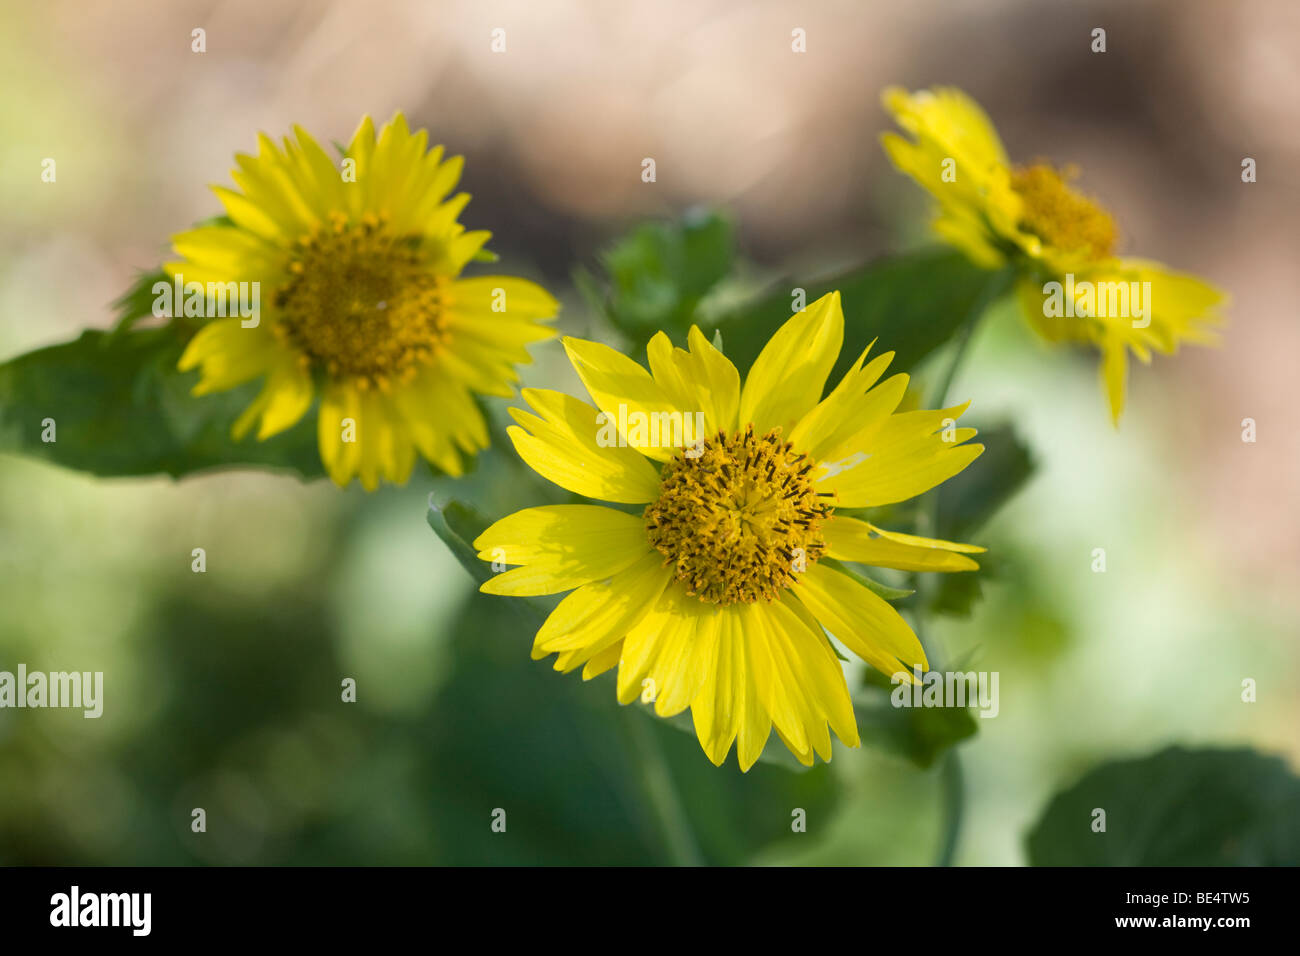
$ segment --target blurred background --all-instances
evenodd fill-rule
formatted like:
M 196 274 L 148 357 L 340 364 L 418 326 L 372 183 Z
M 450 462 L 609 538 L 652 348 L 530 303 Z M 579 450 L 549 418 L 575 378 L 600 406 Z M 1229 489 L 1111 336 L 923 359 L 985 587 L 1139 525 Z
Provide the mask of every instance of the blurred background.
M 234 154 L 299 122 L 322 140 L 347 140 L 363 112 L 385 119 L 397 109 L 466 161 L 467 225 L 493 230 L 500 271 L 537 277 L 562 299 L 565 332 L 597 332 L 596 318 L 573 289 L 573 271 L 633 224 L 708 204 L 730 214 L 749 276 L 811 277 L 926 241 L 927 198 L 884 161 L 882 87 L 957 84 L 989 110 L 1014 159 L 1071 162 L 1121 223 L 1124 250 L 1205 275 L 1232 295 L 1225 345 L 1135 367 L 1121 429 L 1110 427 L 1091 355 L 1046 349 L 1011 309 L 985 323 L 953 391 L 980 421 L 1012 419 L 1039 466 L 1030 484 L 979 533 L 1001 566 L 970 617 L 937 620 L 930 633 L 948 655 L 1000 673 L 1000 714 L 960 747 L 967 794 L 958 863 L 1024 864 L 1026 835 L 1052 796 L 1102 760 L 1142 756 L 1169 744 L 1251 746 L 1300 765 L 1300 430 L 1293 403 L 1300 353 L 1292 283 L 1300 253 L 1299 7 L 1289 0 L 777 2 L 345 2 L 229 0 L 95 4 L 54 0 L 0 8 L 0 184 L 0 360 L 113 322 L 110 302 L 166 253 L 168 236 L 219 210 L 205 183 L 226 183 Z M 103 670 L 106 713 L 0 710 L 0 863 L 150 864 L 759 862 L 930 863 L 943 841 L 942 774 L 868 745 L 802 775 L 775 765 L 714 770 L 691 737 L 614 706 L 612 682 L 563 677 L 528 657 L 533 628 L 504 601 L 484 597 L 424 521 L 428 493 L 452 491 L 493 516 L 518 506 L 522 488 L 508 449 L 494 448 L 460 486 L 418 472 L 407 487 L 374 494 L 250 470 L 183 479 L 102 480 L 10 456 L 0 458 L 0 669 Z M 574 386 L 557 343 L 537 347 L 525 381 Z M 57 186 L 39 182 L 42 158 L 57 158 Z M 191 808 L 207 809 L 208 834 L 190 832 Z M 793 807 L 809 811 L 808 833 L 790 833 Z M 357 703 L 339 702 L 342 678 L 357 679 Z M 1258 161 L 1258 183 L 1241 183 L 1242 158 Z M 489 832 L 493 809 L 508 811 L 507 834 Z M 1096 26 L 1107 29 L 1107 53 L 1089 51 Z M 190 572 L 194 547 L 207 550 L 207 573 Z M 657 183 L 639 178 L 645 156 L 657 160 Z M 807 54 L 791 53 L 793 29 L 806 30 Z M 205 29 L 207 53 L 190 52 L 193 29 Z M 1240 440 L 1245 417 L 1257 421 L 1257 443 Z M 1095 547 L 1107 550 L 1107 573 L 1091 571 Z M 1245 678 L 1258 682 L 1257 702 L 1241 702 Z M 506 53 L 489 49 L 496 27 L 505 28 Z

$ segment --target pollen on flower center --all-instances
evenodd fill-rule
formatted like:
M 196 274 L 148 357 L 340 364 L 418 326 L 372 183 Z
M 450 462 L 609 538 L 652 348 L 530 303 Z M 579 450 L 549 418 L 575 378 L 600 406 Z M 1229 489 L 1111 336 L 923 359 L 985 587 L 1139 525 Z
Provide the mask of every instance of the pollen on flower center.
M 298 239 L 293 247 L 289 281 L 276 292 L 275 303 L 279 312 L 275 333 L 332 377 L 354 378 L 361 387 L 388 388 L 391 384 L 409 381 L 433 356 L 444 340 L 444 318 L 450 281 L 429 273 L 410 239 L 391 233 L 382 218 L 369 214 L 359 222 L 351 222 L 345 214 L 334 213 L 331 222 Z
M 814 462 L 782 439 L 778 428 L 758 438 L 751 425 L 729 437 L 721 432 L 690 450 L 692 456 L 682 453 L 664 466 L 660 497 L 647 507 L 644 514 L 649 541 L 663 554 L 688 592 L 705 603 L 725 605 L 773 600 L 792 583 L 795 575 L 824 555 L 826 544 L 820 532 L 822 522 L 831 515 L 830 496 L 817 493 L 810 478 Z
M 1025 202 L 1021 226 L 1057 248 L 1073 253 L 1086 253 L 1090 259 L 1103 259 L 1111 254 L 1117 242 L 1118 232 L 1114 220 L 1104 208 L 1071 188 L 1067 182 L 1077 174 L 1073 168 L 1067 168 L 1063 173 L 1046 164 L 1017 167 L 1012 172 L 1012 187 Z

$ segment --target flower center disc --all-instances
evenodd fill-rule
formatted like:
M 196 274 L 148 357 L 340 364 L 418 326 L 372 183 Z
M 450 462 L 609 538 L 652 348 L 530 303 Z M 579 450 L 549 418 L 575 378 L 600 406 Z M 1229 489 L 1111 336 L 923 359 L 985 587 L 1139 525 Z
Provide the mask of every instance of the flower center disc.
M 816 493 L 809 478 L 814 463 L 807 455 L 794 453 L 790 444 L 781 440 L 780 428 L 756 438 L 752 425 L 730 437 L 721 432 L 682 454 L 665 465 L 660 496 L 644 513 L 649 540 L 675 568 L 676 577 L 689 593 L 706 603 L 725 605 L 773 600 L 792 583 L 795 575 L 824 555 L 826 544 L 820 533 L 821 523 L 833 512 L 827 496 Z
M 1012 171 L 1012 187 L 1023 199 L 1024 205 L 1021 226 L 1057 248 L 1073 253 L 1084 253 L 1093 260 L 1107 258 L 1117 244 L 1118 230 L 1110 214 L 1095 202 L 1072 189 L 1066 181 L 1074 177 L 1075 171 L 1069 168 L 1063 174 L 1045 163 L 1025 167 L 1018 167 Z
M 408 381 L 434 354 L 443 339 L 443 315 L 446 304 L 447 280 L 428 273 L 414 244 L 385 230 L 383 220 L 370 214 L 359 223 L 350 223 L 345 215 L 336 212 L 330 225 L 318 228 L 295 243 L 289 281 L 276 292 L 275 303 L 280 311 L 275 333 L 334 377 L 354 378 L 363 386 L 386 388 L 392 381 Z

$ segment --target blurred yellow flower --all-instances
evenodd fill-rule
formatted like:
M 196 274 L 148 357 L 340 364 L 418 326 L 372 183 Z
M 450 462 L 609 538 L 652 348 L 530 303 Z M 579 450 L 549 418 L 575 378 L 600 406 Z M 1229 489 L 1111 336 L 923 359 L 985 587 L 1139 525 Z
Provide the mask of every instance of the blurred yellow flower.
M 967 442 L 976 432 L 954 424 L 966 407 L 897 412 L 909 378 L 899 373 L 877 384 L 893 356 L 889 352 L 865 364 L 866 350 L 825 399 L 822 392 L 841 348 L 844 323 L 838 292 L 794 315 L 767 343 L 742 386 L 736 367 L 693 326 L 687 350 L 675 348 L 661 331 L 648 343 L 649 370 L 608 346 L 567 337 L 564 347 L 596 406 L 555 391 L 524 389 L 532 414 L 516 408 L 510 435 L 524 462 L 561 487 L 590 498 L 639 507 L 634 512 L 590 503 L 523 509 L 493 524 L 474 543 L 482 559 L 513 568 L 490 578 L 480 590 L 500 595 L 541 595 L 570 591 L 536 634 L 533 657 L 557 654 L 555 668 L 566 673 L 582 666 L 584 680 L 617 667 L 617 697 L 623 705 L 642 697 L 664 718 L 691 708 L 696 734 L 711 762 L 720 765 L 735 742 L 742 771 L 761 754 L 772 728 L 804 765 L 832 756 L 828 726 L 849 747 L 860 742 L 846 681 L 826 631 L 886 675 L 928 667 L 923 649 L 910 627 L 891 605 L 839 564 L 839 560 L 913 571 L 966 571 L 979 567 L 968 555 L 980 547 L 891 532 L 836 509 L 859 509 L 909 500 L 963 470 L 984 448 Z
M 1119 230 L 1108 211 L 1069 185 L 1076 175 L 1074 168 L 1058 169 L 1042 161 L 1029 166 L 1012 166 L 993 125 L 977 103 L 957 88 L 938 88 L 912 93 L 892 86 L 883 93 L 883 103 L 911 140 L 892 132 L 883 135 L 882 144 L 895 166 L 928 190 L 939 201 L 934 230 L 978 264 L 992 269 L 1012 265 L 1020 271 L 1018 291 L 1023 311 L 1033 327 L 1049 342 L 1085 342 L 1100 348 L 1102 382 L 1115 423 L 1124 406 L 1128 350 L 1148 364 L 1153 350 L 1172 355 L 1182 341 L 1211 345 L 1218 340 L 1210 329 L 1221 321 L 1217 310 L 1226 298 L 1217 288 L 1194 276 L 1175 272 L 1156 262 L 1115 256 Z
M 457 278 L 467 262 L 481 254 L 489 232 L 468 232 L 456 219 L 470 198 L 465 192 L 448 197 L 460 176 L 462 158 L 443 159 L 443 147 L 427 148 L 427 132 L 412 133 L 400 112 L 376 134 L 370 117 L 364 118 L 337 167 L 310 135 L 297 126 L 281 148 L 262 134 L 257 156 L 236 155 L 235 189 L 214 187 L 228 217 L 173 237 L 178 260 L 164 266 L 169 275 L 200 283 L 256 282 L 267 291 L 259 320 L 221 318 L 202 326 L 181 356 L 180 369 L 201 368 L 196 395 L 226 390 L 254 379 L 266 380 L 260 394 L 235 422 L 232 435 L 239 440 L 260 420 L 258 439 L 265 439 L 298 423 L 319 392 L 318 440 L 324 468 L 340 487 L 356 476 L 369 491 L 383 478 L 401 484 L 410 476 L 417 452 L 449 475 L 461 474 L 465 458 L 488 446 L 488 428 L 471 394 L 510 396 L 517 377 L 514 365 L 530 361 L 525 345 L 554 334 L 539 322 L 556 314 L 555 299 L 532 281 L 502 276 Z

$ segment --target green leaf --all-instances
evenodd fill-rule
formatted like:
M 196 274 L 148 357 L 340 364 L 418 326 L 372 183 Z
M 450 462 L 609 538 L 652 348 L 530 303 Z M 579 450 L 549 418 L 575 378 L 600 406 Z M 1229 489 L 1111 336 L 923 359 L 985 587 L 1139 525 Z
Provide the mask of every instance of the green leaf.
M 976 555 L 980 567 L 978 572 L 943 574 L 937 576 L 936 584 L 928 598 L 927 607 L 932 613 L 958 617 L 968 617 L 973 613 L 974 607 L 984 597 L 984 586 L 999 579 L 1002 573 L 1002 561 L 996 553 L 990 552 Z
M 865 673 L 863 687 L 854 694 L 854 709 L 863 743 L 881 748 L 904 757 L 920 767 L 927 768 L 950 747 L 974 735 L 978 728 L 978 722 L 969 708 L 947 707 L 895 707 L 891 698 L 896 688 L 888 676 L 870 667 Z
M 937 494 L 936 536 L 945 540 L 972 541 L 976 534 L 1031 478 L 1036 468 L 1033 455 L 1008 423 L 980 428 L 976 441 L 985 445 L 985 451 L 962 472 L 941 485 L 933 494 Z M 976 555 L 981 570 L 974 574 L 947 574 L 939 576 L 931 593 L 929 608 L 936 613 L 965 617 L 970 615 L 975 604 L 982 598 L 984 586 L 1003 574 L 1003 563 L 997 551 Z
M 805 836 L 791 833 L 792 810 L 803 809 L 810 821 L 828 821 L 842 794 L 841 776 L 832 765 L 819 762 L 811 768 L 802 767 L 773 731 L 759 760 L 745 773 L 739 772 L 735 744 L 721 767 L 715 767 L 707 758 L 694 734 L 673 733 L 657 717 L 650 729 L 659 735 L 667 765 L 706 863 L 732 865 L 747 862 L 759 849 L 780 841 L 799 847 Z
M 493 575 L 491 565 L 477 557 L 477 551 L 471 543 L 490 524 L 471 507 L 455 499 L 448 498 L 438 501 L 432 493 L 429 499 L 427 518 L 428 523 L 452 554 L 477 583 L 482 584 Z
M 472 542 L 493 523 L 470 505 L 453 498 L 438 499 L 431 493 L 427 517 L 428 523 L 452 554 L 480 586 L 495 574 L 491 563 L 480 559 Z M 542 624 L 553 608 L 553 604 L 536 598 L 506 597 L 501 599 L 507 601 L 534 629 Z
M 639 348 L 659 330 L 666 331 L 681 343 L 691 324 L 697 321 L 697 311 L 703 298 L 731 272 L 735 256 L 733 230 L 730 221 L 715 212 L 695 212 L 680 222 L 653 222 L 642 224 L 598 255 L 602 275 L 598 277 L 583 269 L 575 272 L 574 282 L 590 303 Z
M 833 291 L 840 290 L 845 319 L 845 344 L 829 380 L 836 383 L 872 339 L 877 339 L 872 353 L 896 352 L 889 372 L 910 371 L 951 336 L 980 304 L 987 287 L 1000 275 L 973 266 L 962 254 L 943 248 L 883 258 L 824 280 L 791 279 L 777 285 L 769 293 L 717 318 L 715 326 L 726 333 L 730 358 L 742 371 L 748 369 L 770 337 L 791 315 L 793 288 L 804 288 L 806 305 Z
M 938 490 L 937 537 L 948 540 L 964 541 L 983 526 L 993 515 L 1025 485 L 1037 467 L 1029 448 L 1017 437 L 1009 423 L 990 427 L 981 427 L 975 441 L 985 446 L 984 452 L 962 472 L 942 484 Z
M 308 479 L 322 475 L 313 413 L 293 428 L 263 442 L 250 436 L 237 444 L 230 436 L 231 423 L 255 398 L 260 382 L 199 399 L 189 394 L 198 372 L 179 373 L 175 367 L 184 344 L 183 330 L 171 324 L 163 328 L 117 333 L 86 331 L 77 340 L 29 352 L 0 365 L 0 451 L 11 451 L 104 476 L 136 476 L 164 473 L 174 477 L 211 468 L 246 465 L 284 468 Z M 53 420 L 55 441 L 45 441 L 46 420 Z
M 153 286 L 158 282 L 171 283 L 172 279 L 160 269 L 140 271 L 125 293 L 111 305 L 118 316 L 114 327 L 114 334 L 127 333 L 140 319 L 152 316 L 155 297 Z
M 1027 843 L 1030 864 L 1041 866 L 1292 866 L 1300 864 L 1300 781 L 1280 759 L 1248 749 L 1186 749 L 1175 745 L 1148 757 L 1103 763 L 1053 799 L 1029 835 Z M 1093 832 L 1094 816 L 1097 809 L 1105 810 L 1105 832 Z
M 129 331 L 140 319 L 152 316 L 155 297 L 153 286 L 158 282 L 171 284 L 173 280 L 162 268 L 152 268 L 139 271 L 125 293 L 112 303 L 112 307 L 118 316 L 113 330 L 117 333 Z M 196 222 L 192 228 L 196 229 L 211 225 L 234 226 L 234 221 L 225 213 Z M 187 324 L 182 317 L 178 317 L 182 328 Z

